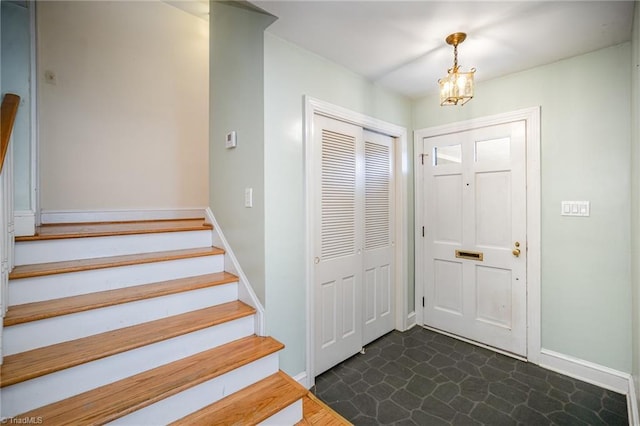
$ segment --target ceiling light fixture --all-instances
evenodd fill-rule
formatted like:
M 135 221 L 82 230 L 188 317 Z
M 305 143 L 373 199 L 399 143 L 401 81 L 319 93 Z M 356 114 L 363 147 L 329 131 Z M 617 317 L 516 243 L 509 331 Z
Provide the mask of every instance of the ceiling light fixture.
M 457 53 L 457 46 L 466 39 L 466 33 L 458 32 L 448 36 L 445 40 L 449 45 L 453 45 L 454 49 L 454 63 L 452 68 L 448 69 L 448 75 L 438 81 L 440 88 L 440 106 L 451 105 L 463 105 L 473 98 L 474 86 L 474 74 L 477 69 L 473 68 L 468 72 L 460 72 L 458 64 Z

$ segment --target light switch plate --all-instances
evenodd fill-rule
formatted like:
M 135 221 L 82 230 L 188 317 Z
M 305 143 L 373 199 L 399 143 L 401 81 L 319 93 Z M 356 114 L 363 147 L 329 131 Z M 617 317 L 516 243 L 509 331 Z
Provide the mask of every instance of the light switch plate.
M 586 217 L 590 216 L 590 201 L 561 201 L 561 216 L 577 216 Z
M 245 188 L 245 207 L 250 208 L 254 207 L 253 206 L 253 192 L 252 188 Z
M 228 150 L 230 148 L 234 148 L 237 146 L 237 142 L 236 131 L 231 131 L 226 135 L 225 146 Z

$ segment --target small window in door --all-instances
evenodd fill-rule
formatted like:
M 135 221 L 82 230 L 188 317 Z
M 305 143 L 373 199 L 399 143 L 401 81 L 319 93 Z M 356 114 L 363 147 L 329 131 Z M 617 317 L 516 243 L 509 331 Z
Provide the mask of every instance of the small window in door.
M 433 165 L 438 166 L 450 164 L 461 164 L 462 156 L 461 144 L 456 145 L 442 146 L 433 148 Z
M 506 137 L 506 138 L 493 139 L 489 140 L 477 141 L 475 143 L 475 162 L 488 161 L 510 161 L 510 138 Z

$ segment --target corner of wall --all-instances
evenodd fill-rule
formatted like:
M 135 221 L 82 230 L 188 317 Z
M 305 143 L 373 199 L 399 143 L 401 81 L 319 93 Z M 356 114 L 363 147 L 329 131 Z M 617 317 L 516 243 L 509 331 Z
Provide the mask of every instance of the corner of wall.
M 630 383 L 629 403 L 630 411 L 634 416 L 631 424 L 640 424 L 640 418 L 638 418 L 638 396 L 636 392 L 640 385 L 640 263 L 631 261 L 632 311 L 632 379 Z M 631 140 L 631 259 L 637 259 L 640 255 L 640 122 L 632 119 Z M 632 50 L 631 73 L 631 117 L 636 117 L 640 112 L 640 3 L 635 1 L 631 46 Z
M 210 193 L 209 203 L 244 269 L 259 299 L 265 303 L 265 213 L 264 190 L 264 30 L 275 20 L 272 16 L 227 2 L 211 2 L 210 21 L 210 115 L 209 119 L 210 139 L 209 149 Z M 237 147 L 227 150 L 224 143 L 227 133 L 235 130 L 237 137 Z M 253 198 L 251 207 L 245 207 L 245 190 L 252 188 Z
M 638 389 L 638 380 L 637 376 L 631 376 L 629 383 L 629 389 L 627 395 L 627 401 L 629 424 L 632 425 L 636 425 L 640 424 L 640 418 L 638 414 L 638 400 L 637 396 L 636 389 Z

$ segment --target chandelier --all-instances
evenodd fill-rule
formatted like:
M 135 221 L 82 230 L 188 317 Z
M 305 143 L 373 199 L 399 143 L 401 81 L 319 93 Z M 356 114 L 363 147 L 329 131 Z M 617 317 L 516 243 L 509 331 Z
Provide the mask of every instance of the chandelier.
M 445 39 L 446 43 L 454 46 L 454 63 L 452 68 L 448 69 L 447 75 L 438 81 L 440 88 L 440 106 L 451 105 L 463 105 L 473 98 L 475 68 L 471 68 L 470 72 L 461 72 L 458 65 L 457 50 L 458 45 L 466 39 L 466 33 L 458 32 L 450 35 Z

